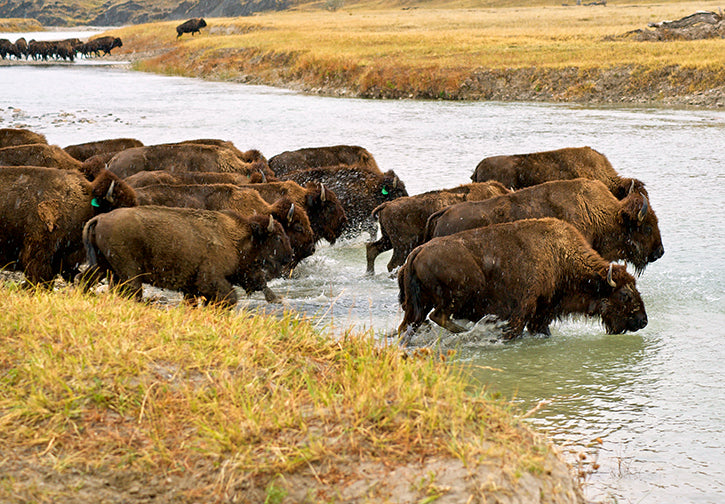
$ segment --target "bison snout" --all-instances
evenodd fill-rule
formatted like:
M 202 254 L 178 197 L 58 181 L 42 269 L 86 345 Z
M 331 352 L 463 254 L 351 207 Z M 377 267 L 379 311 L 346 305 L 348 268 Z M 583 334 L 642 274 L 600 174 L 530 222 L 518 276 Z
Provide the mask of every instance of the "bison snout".
M 649 262 L 653 262 L 660 258 L 664 255 L 664 249 L 663 245 L 661 245 L 653 251 L 650 255 L 649 260 Z
M 628 321 L 628 330 L 634 332 L 643 328 L 647 325 L 648 321 L 646 313 L 642 312 L 637 314 Z

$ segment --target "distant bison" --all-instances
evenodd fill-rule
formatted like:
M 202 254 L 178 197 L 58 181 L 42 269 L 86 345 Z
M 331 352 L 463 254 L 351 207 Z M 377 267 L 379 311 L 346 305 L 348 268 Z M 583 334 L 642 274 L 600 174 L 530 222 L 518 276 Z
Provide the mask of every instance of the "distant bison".
M 148 206 L 129 209 L 121 209 L 91 219 L 83 229 L 83 241 L 87 251 L 90 267 L 80 280 L 86 289 L 108 273 L 110 285 L 142 299 L 142 282 L 159 287 L 182 291 L 186 297 L 201 296 L 205 301 L 232 308 L 238 300 L 233 285 L 240 285 L 247 293 L 264 289 L 268 280 L 279 275 L 292 258 L 290 243 L 281 225 L 270 216 L 244 217 L 232 211 L 221 212 L 167 207 Z
M 302 185 L 312 182 L 322 183 L 327 188 L 333 191 L 340 201 L 343 207 L 347 221 L 343 235 L 352 236 L 366 230 L 371 238 L 375 239 L 377 232 L 377 224 L 371 215 L 374 208 L 386 201 L 390 201 L 408 195 L 405 185 L 391 169 L 380 175 L 358 167 L 341 165 L 316 168 L 291 172 L 281 177 L 286 180 L 292 180 Z
M 372 154 L 363 147 L 348 145 L 331 146 L 310 148 L 304 148 L 292 151 L 286 151 L 270 158 L 269 163 L 270 168 L 278 177 L 296 171 L 319 167 L 340 165 L 357 166 L 377 174 L 382 174 Z
M 50 145 L 43 143 L 27 144 L 0 148 L 0 165 L 9 166 L 31 166 L 50 167 L 68 170 L 75 170 L 80 171 L 82 168 L 82 163 L 71 156 L 61 148 L 55 145 Z
M 143 146 L 143 143 L 139 140 L 131 138 L 116 138 L 94 141 L 66 146 L 64 149 L 69 155 L 82 162 L 93 156 L 101 154 L 114 153 L 130 148 Z
M 30 130 L 19 128 L 2 128 L 0 131 L 0 148 L 31 144 L 47 144 L 46 136 L 36 133 Z
M 410 252 L 417 246 L 424 242 L 426 223 L 431 214 L 455 203 L 480 200 L 511 192 L 498 182 L 491 181 L 484 183 L 475 183 L 462 185 L 450 189 L 436 190 L 416 195 L 398 198 L 381 204 L 373 210 L 372 215 L 378 219 L 381 232 L 381 239 L 366 244 L 367 274 L 374 274 L 374 261 L 380 253 L 393 249 L 393 254 L 387 266 L 388 272 L 402 265 Z
M 572 180 L 561 180 L 548 182 L 482 201 L 459 203 L 437 212 L 430 217 L 426 225 L 425 240 L 438 236 L 446 236 L 468 229 L 529 218 L 554 217 L 568 222 L 581 232 L 596 251 L 604 258 L 611 261 L 626 260 L 633 263 L 638 272 L 642 271 L 649 262 L 654 262 L 664 254 L 657 218 L 646 197 L 638 193 L 632 193 L 619 201 L 601 181 L 580 178 Z
M 622 199 L 632 190 L 647 195 L 642 182 L 636 179 L 621 177 L 614 169 L 606 156 L 589 147 L 577 147 L 523 154 L 487 157 L 478 164 L 471 178 L 475 182 L 483 182 L 489 180 L 497 180 L 509 188 L 518 189 L 554 180 L 574 179 L 580 177 L 602 181 L 618 199 Z
M 608 262 L 595 252 L 580 233 L 572 225 L 554 218 L 524 220 L 488 226 L 434 239 L 413 250 L 398 275 L 399 299 L 404 311 L 404 318 L 398 330 L 404 344 L 408 343 L 414 331 L 428 318 L 452 332 L 460 332 L 465 329 L 450 319 L 455 318 L 476 321 L 489 314 L 509 323 L 503 335 L 508 340 L 520 336 L 526 326 L 532 334 L 549 334 L 549 323 L 570 314 L 599 316 L 609 334 L 640 330 L 648 324 L 645 307 L 632 276 L 626 271 L 626 267 Z
M 165 170 L 172 173 L 189 172 L 233 172 L 250 176 L 260 170 L 268 170 L 264 164 L 255 162 L 246 162 L 238 157 L 234 149 L 213 145 L 190 143 L 179 143 L 177 144 L 162 144 L 131 148 L 121 151 L 108 162 L 108 168 L 122 178 L 126 178 L 138 172 L 145 171 Z M 274 174 L 269 170 L 270 176 Z
M 176 27 L 177 35 L 177 39 L 185 33 L 191 33 L 192 37 L 196 33 L 200 33 L 200 29 L 208 26 L 203 18 L 194 18 L 188 20 L 181 24 Z
M 92 39 L 78 47 L 77 50 L 86 56 L 93 55 L 97 56 L 105 55 L 110 55 L 113 48 L 119 47 L 119 48 L 123 46 L 122 40 L 118 37 L 106 36 Z
M 81 238 L 81 231 L 85 223 L 96 214 L 120 207 L 136 205 L 136 199 L 133 190 L 111 173 L 106 171 L 98 175 L 93 182 L 89 182 L 78 172 L 50 168 L 22 166 L 24 167 L 0 167 L 0 265 L 5 266 L 9 265 L 24 272 L 27 280 L 33 284 L 49 284 L 58 273 L 68 280 L 75 274 L 77 266 L 85 260 Z

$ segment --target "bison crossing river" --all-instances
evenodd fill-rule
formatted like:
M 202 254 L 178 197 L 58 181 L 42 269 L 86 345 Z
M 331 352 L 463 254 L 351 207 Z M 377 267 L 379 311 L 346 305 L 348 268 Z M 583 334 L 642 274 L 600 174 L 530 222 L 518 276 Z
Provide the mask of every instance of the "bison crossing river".
M 635 280 L 617 260 L 630 261 L 639 275 L 664 253 L 656 216 L 641 181 L 619 176 L 603 155 L 588 147 L 483 159 L 472 175 L 474 182 L 411 196 L 393 170 L 382 172 L 367 148 L 348 145 L 307 148 L 266 157 L 256 149 L 242 151 L 224 139 L 200 139 L 146 146 L 140 140 L 115 138 L 61 147 L 48 145 L 44 137 L 28 130 L 0 129 L 1 256 L 4 265 L 23 271 L 30 284 L 48 285 L 56 274 L 82 283 L 85 289 L 107 276 L 111 286 L 140 298 L 142 283 L 183 292 L 185 297 L 228 306 L 236 305 L 235 284 L 248 292 L 262 290 L 268 302 L 281 300 L 266 283 L 283 276 L 315 253 L 315 243 L 368 233 L 367 273 L 374 273 L 374 260 L 382 251 L 394 249 L 388 269 L 397 273 L 403 319 L 397 332 L 405 343 L 428 319 L 453 333 L 464 329 L 455 319 L 475 321 L 490 314 L 507 323 L 504 338 L 516 338 L 525 330 L 549 335 L 549 323 L 570 313 L 600 318 L 609 333 L 636 331 L 648 324 L 645 308 Z M 381 238 L 376 240 L 379 220 Z

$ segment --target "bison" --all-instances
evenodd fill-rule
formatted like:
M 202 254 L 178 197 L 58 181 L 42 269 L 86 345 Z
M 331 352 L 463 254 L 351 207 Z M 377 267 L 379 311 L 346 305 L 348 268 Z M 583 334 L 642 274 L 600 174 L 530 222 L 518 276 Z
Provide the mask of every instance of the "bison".
M 50 145 L 43 143 L 19 145 L 0 148 L 0 165 L 9 166 L 38 166 L 80 171 L 82 168 L 82 163 L 72 157 L 61 148 L 55 145 Z
M 48 144 L 45 136 L 27 129 L 17 128 L 0 128 L 0 148 L 17 146 L 31 144 Z
M 2 38 L 0 41 L 0 58 L 5 59 L 6 57 L 13 56 L 17 59 L 21 59 L 22 54 L 14 43 L 7 39 Z
M 206 21 L 202 18 L 194 18 L 188 20 L 181 24 L 176 27 L 177 34 L 177 38 L 181 37 L 185 33 L 191 33 L 192 37 L 196 33 L 200 33 L 200 29 L 207 26 Z
M 104 55 L 110 55 L 113 48 L 119 47 L 119 48 L 123 46 L 122 40 L 118 37 L 106 36 L 92 39 L 78 47 L 77 50 L 85 56 L 93 55 L 100 56 L 102 51 Z
M 601 181 L 581 179 L 555 181 L 544 183 L 483 201 L 456 204 L 433 214 L 426 225 L 425 239 L 452 234 L 464 230 L 496 223 L 532 218 L 553 217 L 567 221 L 580 231 L 592 246 L 604 259 L 612 261 L 624 259 L 633 263 L 639 274 L 649 262 L 655 261 L 664 254 L 657 218 L 645 196 L 634 192 L 621 200 L 617 199 Z
M 398 198 L 381 204 L 373 210 L 372 215 L 378 219 L 381 232 L 381 239 L 366 244 L 367 274 L 374 274 L 374 261 L 380 253 L 393 249 L 393 254 L 387 266 L 389 272 L 403 264 L 408 254 L 417 246 L 423 243 L 426 223 L 429 216 L 435 212 L 455 203 L 485 199 L 511 192 L 501 184 L 494 181 L 483 183 L 475 183 L 462 185 L 451 189 L 436 190 L 416 195 Z
M 399 299 L 404 311 L 404 318 L 398 329 L 403 344 L 407 344 L 415 331 L 428 317 L 438 325 L 452 332 L 462 332 L 464 328 L 450 319 L 457 318 L 476 321 L 489 314 L 509 323 L 504 330 L 504 339 L 512 339 L 520 336 L 526 326 L 532 334 L 550 335 L 549 324 L 571 313 L 599 317 L 610 335 L 639 330 L 647 325 L 646 311 L 633 277 L 627 272 L 625 266 L 612 264 L 601 257 L 572 225 L 558 219 L 544 218 L 498 224 L 433 239 L 413 250 L 398 275 Z
M 133 206 L 137 203 L 134 191 L 109 171 L 99 174 L 93 182 L 86 180 L 80 173 L 53 168 L 25 167 L 0 167 L 0 264 L 9 265 L 24 272 L 26 278 L 31 284 L 48 285 L 59 273 L 66 279 L 71 279 L 77 268 L 84 260 L 81 232 L 84 224 L 96 214 L 120 207 Z
M 349 237 L 366 230 L 374 241 L 377 231 L 377 224 L 372 216 L 372 210 L 384 202 L 408 195 L 405 185 L 392 170 L 379 175 L 358 167 L 340 165 L 334 166 L 308 169 L 289 173 L 280 178 L 287 180 L 292 180 L 303 186 L 311 181 L 321 183 L 336 194 L 343 207 L 347 221 L 342 235 Z
M 345 210 L 334 192 L 328 189 L 321 183 L 311 182 L 305 187 L 291 180 L 285 181 L 242 185 L 241 187 L 257 191 L 264 200 L 271 203 L 281 197 L 286 196 L 306 210 L 315 238 L 316 242 L 322 239 L 326 240 L 332 245 L 342 233 L 346 224 Z
M 137 188 L 136 192 L 139 205 L 157 205 L 214 210 L 232 210 L 244 216 L 256 214 L 270 214 L 281 223 L 289 238 L 294 254 L 294 266 L 303 259 L 313 254 L 315 250 L 315 240 L 308 216 L 302 206 L 297 205 L 288 197 L 280 197 L 272 203 L 266 202 L 256 191 L 229 184 L 191 184 L 187 185 L 159 185 Z
M 272 171 L 279 177 L 294 171 L 338 165 L 357 166 L 382 176 L 382 174 L 372 154 L 361 146 L 341 145 L 311 148 L 304 148 L 293 151 L 285 151 L 269 159 L 269 165 Z
M 83 162 L 93 156 L 101 154 L 116 153 L 125 149 L 144 146 L 140 140 L 130 138 L 115 138 L 70 145 L 63 148 L 71 156 L 79 161 Z
M 108 163 L 108 168 L 122 178 L 126 178 L 141 171 L 148 171 L 165 170 L 173 173 L 186 172 L 231 172 L 244 174 L 250 176 L 260 170 L 260 163 L 248 163 L 239 158 L 233 150 L 215 145 L 209 145 L 188 143 L 162 144 L 132 148 L 124 150 L 115 155 Z
M 642 182 L 636 179 L 621 177 L 614 169 L 606 156 L 587 146 L 587 147 L 568 148 L 525 154 L 487 157 L 478 164 L 471 178 L 475 182 L 483 182 L 489 180 L 496 180 L 513 189 L 518 189 L 553 180 L 573 179 L 582 177 L 602 181 L 618 199 L 622 199 L 632 190 L 647 195 Z
M 138 188 L 153 185 L 163 184 L 170 185 L 203 184 L 227 184 L 244 185 L 253 183 L 254 174 L 250 176 L 238 173 L 228 172 L 205 172 L 173 173 L 165 171 L 141 171 L 124 179 L 131 187 Z
M 186 297 L 201 296 L 208 303 L 217 303 L 226 307 L 233 307 L 238 300 L 233 285 L 240 285 L 248 293 L 266 288 L 266 282 L 279 274 L 293 257 L 289 240 L 280 224 L 271 217 L 259 215 L 244 217 L 232 211 L 214 211 L 151 206 L 114 210 L 89 220 L 83 230 L 83 240 L 89 260 L 90 267 L 79 280 L 84 288 L 91 286 L 104 275 L 109 275 L 109 285 L 141 299 L 143 281 L 158 287 L 182 291 Z

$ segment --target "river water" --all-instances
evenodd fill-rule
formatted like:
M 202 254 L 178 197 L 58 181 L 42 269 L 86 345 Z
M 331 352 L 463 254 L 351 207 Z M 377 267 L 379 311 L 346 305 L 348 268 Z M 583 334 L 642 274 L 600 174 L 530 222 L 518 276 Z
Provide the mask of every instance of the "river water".
M 553 324 L 551 338 L 524 337 L 510 344 L 492 342 L 497 331 L 482 324 L 457 337 L 434 329 L 418 342 L 458 349 L 457 359 L 473 366 L 477 385 L 505 395 L 524 411 L 536 408 L 527 419 L 562 448 L 566 459 L 581 467 L 587 498 L 600 502 L 655 503 L 725 503 L 725 390 L 723 386 L 725 319 L 725 161 L 725 111 L 644 107 L 594 107 L 562 104 L 377 101 L 309 96 L 271 88 L 137 73 L 88 61 L 80 65 L 0 66 L 0 127 L 25 127 L 45 134 L 49 142 L 61 146 L 106 138 L 135 137 L 147 144 L 202 138 L 230 139 L 239 149 L 259 148 L 268 158 L 282 151 L 312 146 L 356 143 L 370 150 L 383 170 L 394 169 L 412 194 L 466 183 L 479 160 L 486 156 L 588 145 L 606 154 L 619 173 L 644 180 L 659 219 L 666 255 L 648 268 L 637 282 L 648 312 L 649 325 L 634 334 L 607 336 L 597 322 L 576 319 Z M 319 326 L 338 334 L 350 327 L 369 329 L 382 343 L 401 320 L 395 280 L 385 271 L 390 252 L 379 256 L 374 277 L 365 277 L 365 235 L 330 247 L 324 244 L 287 279 L 274 281 L 270 286 L 287 298 L 285 308 L 313 316 Z M 243 300 L 241 309 L 276 311 L 256 295 Z

